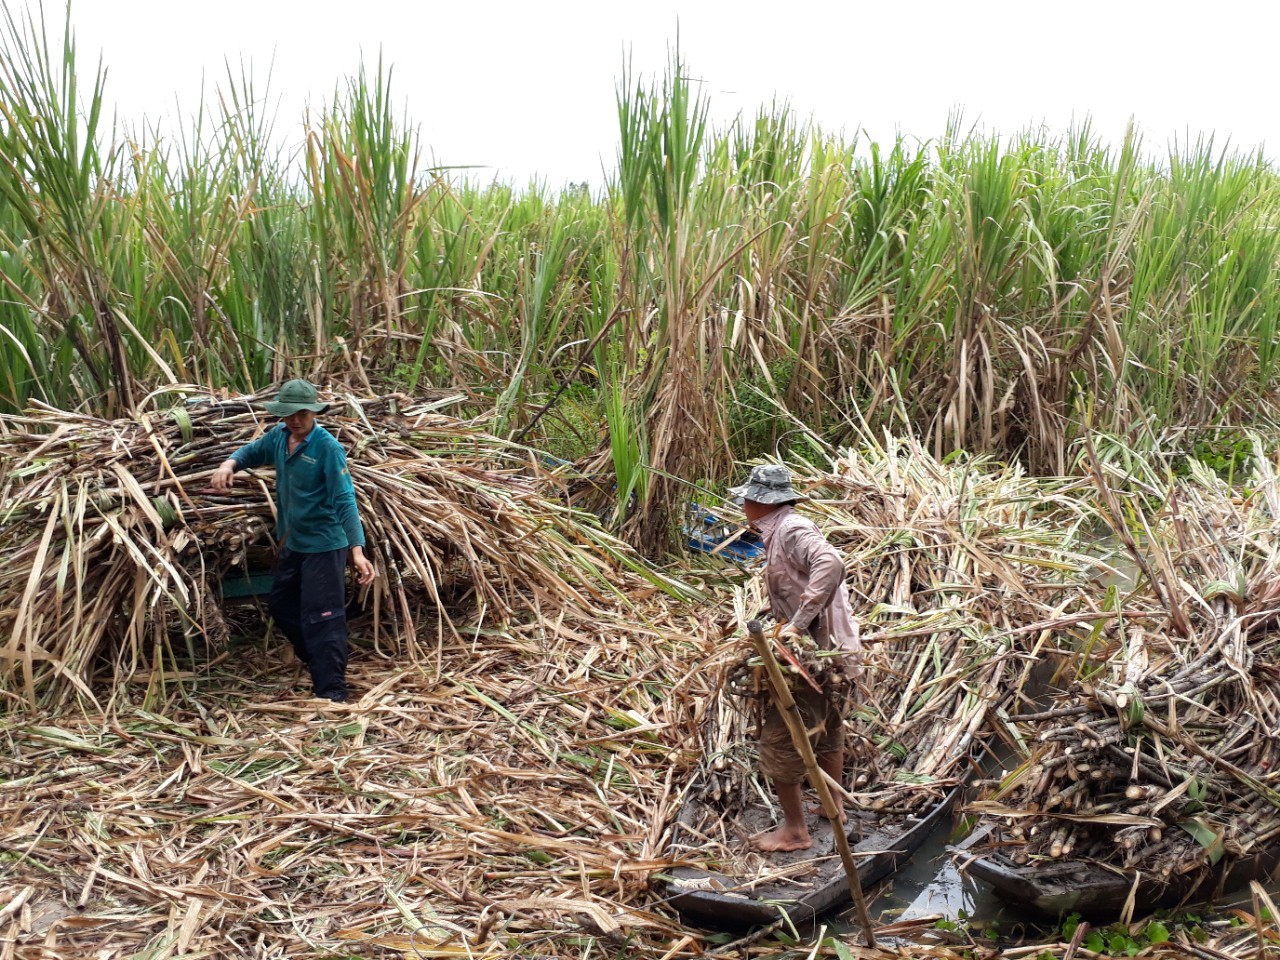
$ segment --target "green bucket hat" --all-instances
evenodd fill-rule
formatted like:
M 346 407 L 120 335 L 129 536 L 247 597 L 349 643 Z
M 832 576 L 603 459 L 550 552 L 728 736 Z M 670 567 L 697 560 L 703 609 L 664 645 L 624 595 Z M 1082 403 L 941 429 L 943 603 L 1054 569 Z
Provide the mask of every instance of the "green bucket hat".
M 316 388 L 306 380 L 294 379 L 283 384 L 275 400 L 265 402 L 264 407 L 270 414 L 281 417 L 286 417 L 303 410 L 310 410 L 316 413 L 324 413 L 330 404 L 320 402 Z

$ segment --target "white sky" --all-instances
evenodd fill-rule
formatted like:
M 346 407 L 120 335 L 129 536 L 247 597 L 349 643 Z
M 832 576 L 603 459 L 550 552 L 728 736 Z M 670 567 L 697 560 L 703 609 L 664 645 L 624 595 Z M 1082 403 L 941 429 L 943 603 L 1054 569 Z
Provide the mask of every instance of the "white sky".
M 484 165 L 517 184 L 537 175 L 555 188 L 569 181 L 601 182 L 601 164 L 612 168 L 616 151 L 615 85 L 628 49 L 637 74 L 660 73 L 678 32 L 690 75 L 705 79 L 714 119 L 722 123 L 778 98 L 832 130 L 864 130 L 876 139 L 891 139 L 896 131 L 925 140 L 942 134 L 949 111 L 961 107 L 966 121 L 1007 134 L 1040 122 L 1057 131 L 1086 114 L 1106 140 L 1118 141 L 1130 116 L 1137 121 L 1150 151 L 1205 130 L 1241 148 L 1280 144 L 1274 46 L 1280 6 L 1271 2 L 1221 2 L 923 0 L 865 2 L 644 0 L 627 4 L 570 0 L 420 0 L 71 0 L 81 60 L 90 65 L 100 51 L 108 71 L 107 95 L 126 124 L 144 117 L 172 124 L 175 102 L 187 113 L 225 77 L 225 62 L 249 61 L 262 79 L 271 68 L 270 100 L 277 105 L 277 133 L 285 144 L 299 143 L 304 104 L 321 105 L 362 60 L 393 65 L 393 84 L 437 163 Z M 46 16 L 57 25 L 64 0 L 45 0 Z M 14 9 L 28 0 L 0 0 Z

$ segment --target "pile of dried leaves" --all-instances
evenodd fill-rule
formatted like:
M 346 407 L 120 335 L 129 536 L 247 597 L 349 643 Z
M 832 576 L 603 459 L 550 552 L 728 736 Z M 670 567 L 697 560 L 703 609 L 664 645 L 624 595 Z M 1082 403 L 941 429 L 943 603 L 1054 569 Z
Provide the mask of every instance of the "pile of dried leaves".
M 373 956 L 562 955 L 567 943 L 621 944 L 631 936 L 679 940 L 678 925 L 644 908 L 649 874 L 662 865 L 663 832 L 694 752 L 686 725 L 687 701 L 707 696 L 704 678 L 688 667 L 704 655 L 689 627 L 649 601 L 654 625 L 617 617 L 538 623 L 444 644 L 439 675 L 356 646 L 350 673 L 353 702 L 340 710 L 321 710 L 300 695 L 304 676 L 282 647 L 241 641 L 211 675 L 174 693 L 161 714 L 122 702 L 109 714 L 44 713 L 0 722 L 0 858 L 6 864 L 0 882 L 0 955 L 51 958 Z
M 144 668 L 170 667 L 179 652 L 199 648 L 217 653 L 228 637 L 217 602 L 221 577 L 244 563 L 250 544 L 269 542 L 273 523 L 270 471 L 255 471 L 226 494 L 211 491 L 211 472 L 234 450 L 273 424 L 253 398 L 227 401 L 204 398 L 134 420 L 107 421 L 48 408 L 0 419 L 0 551 L 8 558 L 0 571 L 0 635 L 9 637 L 0 653 L 0 693 L 35 700 L 77 692 L 92 699 L 89 677 L 106 662 L 121 680 Z M 531 454 L 422 404 L 393 396 L 365 400 L 343 398 L 323 421 L 349 451 L 351 471 L 378 578 L 363 600 L 373 617 L 373 640 L 379 647 L 417 662 L 455 633 L 455 611 L 475 630 L 532 615 L 553 618 L 568 610 L 584 614 L 610 607 L 629 570 L 668 590 L 670 586 L 584 514 L 540 493 L 529 475 Z M 417 632 L 427 624 L 435 635 L 431 643 L 421 643 Z
M 721 948 L 710 934 L 683 926 L 662 904 L 650 880 L 677 860 L 716 852 L 674 844 L 671 826 L 689 785 L 740 744 L 703 744 L 720 710 L 719 672 L 733 653 L 723 634 L 738 573 L 713 584 L 719 605 L 675 601 L 646 578 L 620 573 L 591 522 L 579 531 L 501 470 L 449 467 L 474 434 L 437 423 L 438 464 L 420 446 L 378 436 L 356 453 L 367 520 L 388 503 L 417 510 L 403 540 L 434 523 L 465 523 L 480 578 L 465 622 L 459 613 L 423 663 L 373 635 L 371 622 L 355 632 L 350 704 L 326 709 L 298 695 L 306 680 L 283 643 L 235 635 L 211 665 L 198 657 L 154 672 L 119 676 L 113 694 L 69 703 L 49 699 L 0 721 L 0 960 L 393 957 L 627 956 L 671 960 L 716 955 L 782 956 L 792 949 L 774 940 Z M 936 463 L 914 450 L 861 453 L 810 477 L 823 497 L 808 506 L 848 554 L 876 678 L 895 692 L 868 705 L 860 721 L 883 753 L 898 756 L 859 788 L 866 799 L 911 805 L 913 769 L 938 783 L 963 775 L 949 752 L 1025 672 L 1016 648 L 1072 623 L 1077 563 L 1067 555 L 1070 509 L 1052 525 L 1035 524 L 1033 506 L 1066 494 L 1005 472 Z M 88 444 L 89 463 L 106 460 L 97 489 L 76 486 L 71 528 L 36 513 L 34 534 L 69 557 L 58 601 L 22 633 L 52 645 L 56 616 L 86 632 L 90 615 L 66 599 L 73 586 L 85 605 L 96 603 L 92 564 L 75 569 L 76 550 L 99 549 L 118 562 L 141 543 L 166 543 L 173 572 L 137 560 L 129 572 L 158 605 L 190 577 L 170 536 L 192 524 L 156 527 L 142 501 L 160 497 L 209 523 L 262 510 L 262 501 L 217 503 L 191 490 L 224 448 L 178 463 L 157 438 L 166 458 L 133 489 L 107 457 L 115 441 Z M 994 952 L 979 944 L 906 944 L 875 952 L 832 938 L 804 949 L 807 955 L 953 957 Z M 75 470 L 31 449 L 9 485 Z M 1231 929 L 1213 944 L 1215 958 L 1257 952 L 1259 940 Z M 10 529 L 8 545 L 42 584 L 48 566 Z M 446 490 L 474 508 L 462 522 L 433 513 Z M 565 555 L 546 568 L 545 531 L 562 538 Z M 156 449 L 145 429 L 120 440 L 120 450 Z M 68 516 L 58 483 L 49 482 L 47 510 Z M 204 442 L 230 444 L 221 414 Z M 383 485 L 411 491 L 375 501 Z M 67 428 L 99 437 L 98 422 Z M 239 549 L 214 538 L 200 549 Z M 393 554 L 405 580 L 413 566 Z M 928 935 L 909 923 L 897 935 Z M 1175 943 L 1158 955 L 1182 956 Z

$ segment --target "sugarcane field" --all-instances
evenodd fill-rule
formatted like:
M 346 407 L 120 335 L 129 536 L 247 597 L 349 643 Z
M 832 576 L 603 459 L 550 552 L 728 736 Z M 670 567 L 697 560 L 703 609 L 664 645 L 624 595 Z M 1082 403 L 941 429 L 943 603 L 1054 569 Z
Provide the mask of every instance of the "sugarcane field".
M 106 63 L 76 54 L 76 17 L 14 3 L 0 28 L 0 960 L 335 960 L 457 958 L 1088 960 L 1265 960 L 1280 956 L 1280 174 L 1266 154 L 1207 138 L 1145 143 L 1133 123 L 1114 141 L 1083 122 L 1000 135 L 959 119 L 929 141 L 838 130 L 777 100 L 724 122 L 678 44 L 656 74 L 624 65 L 614 77 L 612 151 L 598 182 L 520 186 L 438 157 L 379 55 L 298 116 L 274 116 L 263 78 L 231 61 L 173 130 L 113 120 Z

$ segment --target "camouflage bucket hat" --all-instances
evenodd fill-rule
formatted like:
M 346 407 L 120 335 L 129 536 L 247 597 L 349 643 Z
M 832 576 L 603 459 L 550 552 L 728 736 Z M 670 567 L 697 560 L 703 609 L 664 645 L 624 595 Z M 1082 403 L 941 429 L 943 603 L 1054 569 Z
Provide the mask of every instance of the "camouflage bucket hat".
M 316 413 L 324 413 L 330 404 L 320 402 L 316 388 L 306 380 L 295 379 L 286 382 L 281 388 L 275 400 L 264 402 L 265 409 L 274 416 L 286 417 L 303 410 L 310 410 Z
M 807 499 L 792 488 L 792 475 L 790 469 L 780 465 L 760 465 L 752 469 L 746 484 L 736 487 L 730 488 L 729 493 L 738 499 L 739 503 L 746 500 L 768 505 L 787 503 Z

